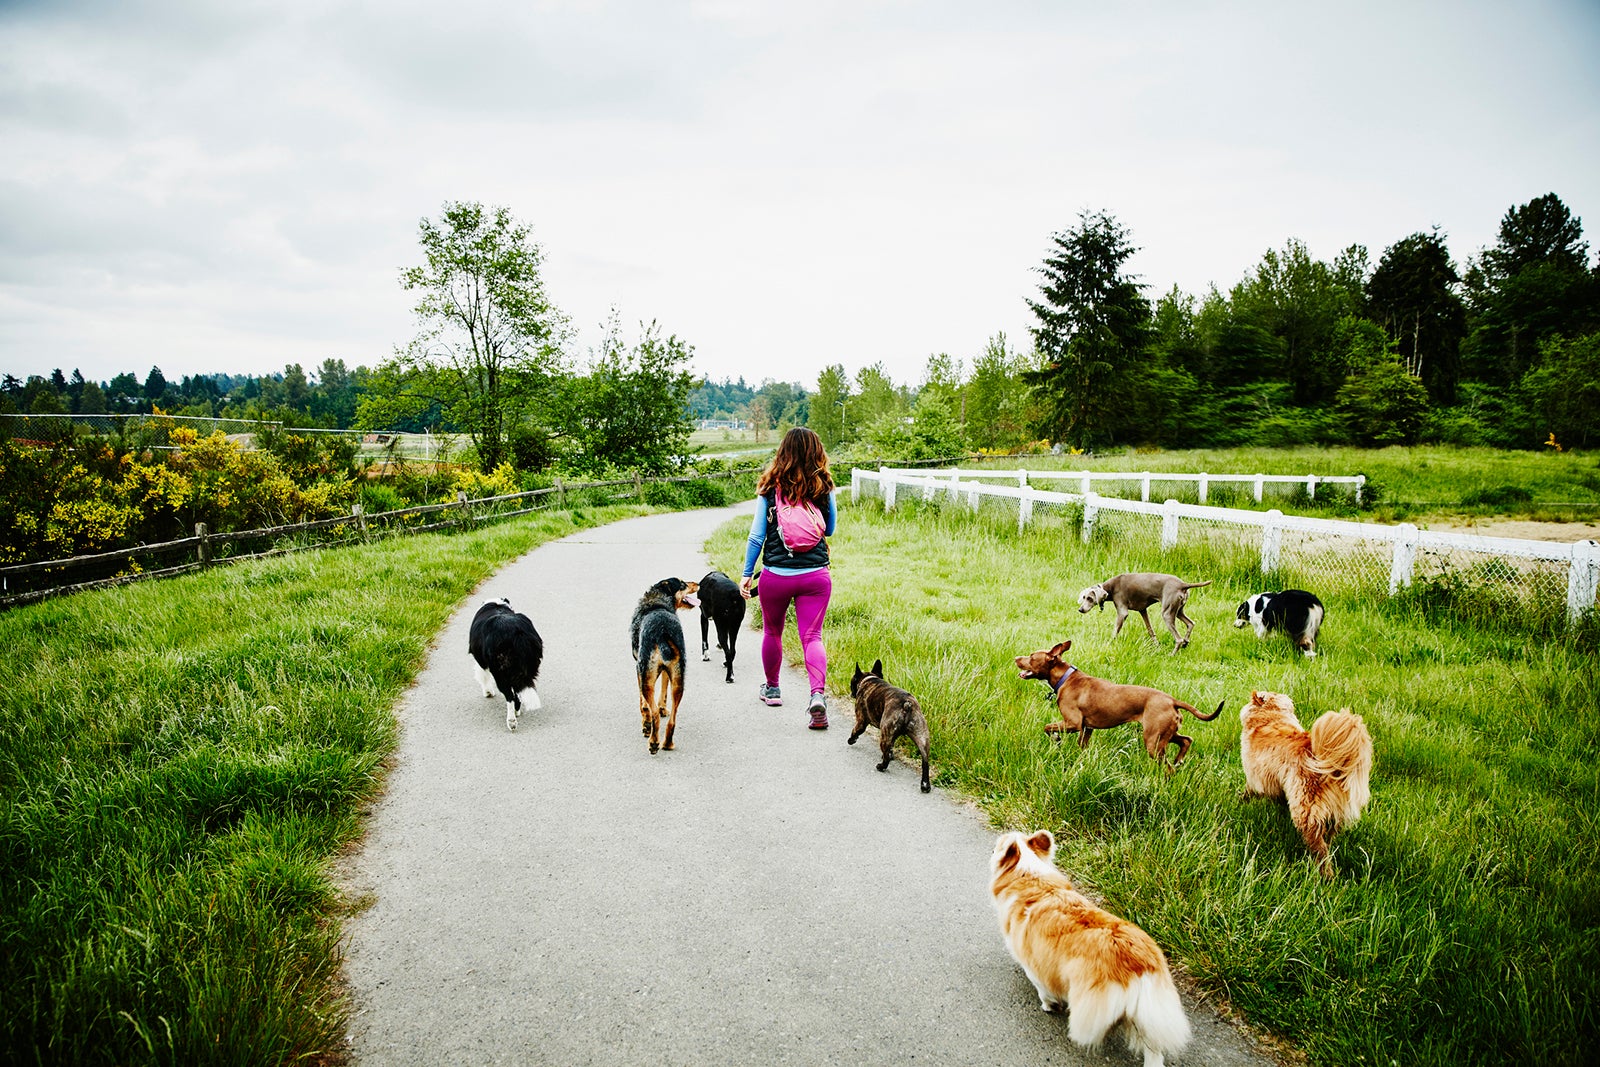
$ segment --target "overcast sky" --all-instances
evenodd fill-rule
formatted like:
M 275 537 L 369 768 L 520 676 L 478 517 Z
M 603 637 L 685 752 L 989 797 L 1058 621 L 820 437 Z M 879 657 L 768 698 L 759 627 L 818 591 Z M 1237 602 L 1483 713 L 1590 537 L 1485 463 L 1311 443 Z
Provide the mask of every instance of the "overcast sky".
M 997 330 L 1024 346 L 1048 238 L 1089 210 L 1107 210 L 1131 231 L 1148 293 L 1232 286 L 1269 250 L 1299 237 L 1319 259 L 1360 242 L 1376 261 L 1388 244 L 1438 225 L 1459 264 L 1493 242 L 1504 211 L 1553 190 L 1587 223 L 1590 246 L 1600 247 L 1600 2 L 1048 2 L 445 2 L 0 0 L 0 371 L 26 376 L 59 367 L 105 381 L 115 373 L 270 372 L 331 357 L 376 366 L 415 333 L 399 270 L 418 261 L 417 222 L 453 199 L 504 205 L 530 225 L 544 253 L 548 294 L 571 319 L 581 359 L 613 305 L 629 330 L 650 319 L 694 345 L 696 370 L 713 376 L 814 382 L 823 365 L 884 363 L 896 380 L 918 382 L 931 352 L 970 360 Z

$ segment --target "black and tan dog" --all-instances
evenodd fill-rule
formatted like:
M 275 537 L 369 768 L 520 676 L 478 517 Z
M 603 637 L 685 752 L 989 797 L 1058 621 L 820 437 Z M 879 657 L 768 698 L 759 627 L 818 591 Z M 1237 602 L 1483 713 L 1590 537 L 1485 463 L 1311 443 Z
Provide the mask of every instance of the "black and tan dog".
M 676 717 L 683 693 L 685 669 L 685 637 L 676 612 L 697 606 L 697 584 L 676 578 L 666 578 L 652 585 L 642 597 L 632 618 L 631 639 L 637 671 L 643 735 L 648 739 L 650 753 L 655 754 L 659 748 L 673 749 Z M 663 717 L 666 721 L 664 740 L 658 744 L 659 728 Z
M 876 770 L 885 771 L 892 759 L 894 741 L 901 736 L 909 737 L 916 746 L 921 757 L 920 790 L 925 793 L 930 792 L 929 730 L 918 700 L 907 691 L 890 684 L 883 677 L 882 659 L 875 661 L 870 671 L 864 672 L 856 665 L 850 687 L 850 692 L 855 701 L 855 725 L 846 742 L 852 746 L 870 723 L 878 728 L 882 758 Z
M 730 684 L 734 683 L 733 670 L 737 638 L 746 614 L 746 601 L 737 584 L 723 572 L 715 570 L 706 574 L 697 585 L 701 609 L 702 661 L 709 661 L 709 637 L 711 625 L 715 624 L 718 648 L 724 652 L 726 674 L 725 681 Z
M 1072 641 L 1063 641 L 1054 647 L 1014 658 L 1021 678 L 1046 681 L 1053 689 L 1061 720 L 1044 725 L 1046 733 L 1078 732 L 1082 749 L 1088 745 L 1093 730 L 1114 727 L 1138 719 L 1142 724 L 1144 744 L 1149 755 L 1165 768 L 1168 746 L 1176 742 L 1180 750 L 1172 765 L 1172 770 L 1182 763 L 1192 744 L 1192 739 L 1177 732 L 1181 724 L 1181 709 L 1188 711 L 1201 721 L 1213 721 L 1221 712 L 1224 700 L 1211 715 L 1203 715 L 1194 707 L 1152 687 L 1114 683 L 1087 675 L 1062 658 Z

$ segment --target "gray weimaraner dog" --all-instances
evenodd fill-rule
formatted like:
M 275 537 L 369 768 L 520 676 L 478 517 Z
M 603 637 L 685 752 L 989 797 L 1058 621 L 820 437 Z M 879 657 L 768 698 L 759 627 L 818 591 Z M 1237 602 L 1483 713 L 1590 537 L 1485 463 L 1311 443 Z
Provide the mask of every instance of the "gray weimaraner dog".
M 1195 625 L 1184 612 L 1190 589 L 1207 586 L 1212 582 L 1188 583 L 1173 575 L 1160 573 L 1124 573 L 1083 590 L 1079 597 L 1079 613 L 1085 613 L 1109 600 L 1114 604 L 1117 614 L 1114 636 L 1118 636 L 1130 610 L 1139 613 L 1151 637 L 1157 638 L 1145 610 L 1159 602 L 1162 614 L 1176 642 L 1174 651 L 1187 646 Z M 1183 620 L 1188 630 L 1180 638 L 1176 626 L 1176 620 Z

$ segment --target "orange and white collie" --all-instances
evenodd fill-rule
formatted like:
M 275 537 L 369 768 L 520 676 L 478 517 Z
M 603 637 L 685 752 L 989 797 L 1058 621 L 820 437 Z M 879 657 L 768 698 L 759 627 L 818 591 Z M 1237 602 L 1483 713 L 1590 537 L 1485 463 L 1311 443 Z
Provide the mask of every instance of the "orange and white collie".
M 1120 1023 L 1129 1049 L 1143 1054 L 1145 1067 L 1158 1067 L 1187 1044 L 1191 1032 L 1164 954 L 1154 940 L 1139 927 L 1092 904 L 1053 863 L 1055 840 L 1047 830 L 1029 836 L 1013 831 L 999 836 L 992 857 L 992 894 L 1007 947 L 1036 988 L 1044 1011 L 1069 1010 L 1069 1035 L 1078 1045 L 1096 1046 Z
M 1361 717 L 1344 710 L 1322 714 L 1307 732 L 1296 718 L 1293 701 L 1285 694 L 1253 691 L 1250 702 L 1241 711 L 1241 758 L 1248 788 L 1246 794 L 1285 799 L 1293 821 L 1326 878 L 1335 875 L 1329 856 L 1328 840 L 1334 831 L 1356 822 L 1370 798 L 1370 774 L 1373 762 L 1373 743 Z

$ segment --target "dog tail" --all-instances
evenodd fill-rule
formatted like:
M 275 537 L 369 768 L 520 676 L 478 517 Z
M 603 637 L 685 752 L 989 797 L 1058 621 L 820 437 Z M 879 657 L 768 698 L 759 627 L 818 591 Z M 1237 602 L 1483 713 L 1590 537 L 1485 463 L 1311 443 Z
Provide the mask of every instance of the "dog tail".
M 1312 755 L 1307 768 L 1342 783 L 1349 799 L 1341 821 L 1353 822 L 1370 797 L 1369 780 L 1373 757 L 1372 741 L 1361 717 L 1344 710 L 1325 713 L 1314 722 L 1309 732 Z
M 1150 972 L 1139 976 L 1129 986 L 1127 1016 L 1131 1024 L 1127 1029 L 1126 1040 L 1130 1052 L 1143 1054 L 1145 1065 L 1162 1064 L 1165 1056 L 1175 1055 L 1185 1047 L 1191 1037 L 1191 1030 L 1175 987 L 1168 973 Z
M 1195 583 L 1182 583 L 1182 589 L 1186 591 L 1190 589 L 1204 587 L 1211 585 L 1214 580 L 1207 580 L 1207 581 Z
M 1195 707 L 1185 702 L 1174 700 L 1176 706 L 1189 712 L 1199 721 L 1213 721 L 1220 715 L 1226 703 L 1225 697 L 1210 715 L 1203 714 Z

